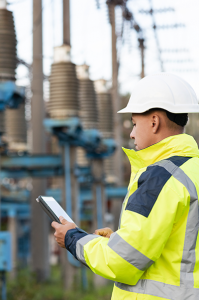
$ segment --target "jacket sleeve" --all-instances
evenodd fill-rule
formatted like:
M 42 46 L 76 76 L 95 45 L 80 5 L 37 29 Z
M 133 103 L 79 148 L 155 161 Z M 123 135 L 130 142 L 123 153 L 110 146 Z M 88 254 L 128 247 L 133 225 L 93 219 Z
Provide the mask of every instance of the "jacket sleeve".
M 122 215 L 121 228 L 112 234 L 110 239 L 91 234 L 83 236 L 76 240 L 75 250 L 77 259 L 83 263 L 89 266 L 91 270 L 95 273 L 111 280 L 131 285 L 135 285 L 144 272 L 159 258 L 164 247 L 172 231 L 173 226 L 179 216 L 183 213 L 184 207 L 181 200 L 184 199 L 184 189 L 178 188 L 178 193 L 172 188 L 172 184 L 168 185 L 167 183 L 160 189 L 158 177 L 156 180 L 156 185 L 152 184 L 152 180 L 149 175 L 140 185 L 136 191 L 130 195 Z M 159 186 L 159 192 L 156 191 Z M 182 184 L 174 182 L 176 184 Z

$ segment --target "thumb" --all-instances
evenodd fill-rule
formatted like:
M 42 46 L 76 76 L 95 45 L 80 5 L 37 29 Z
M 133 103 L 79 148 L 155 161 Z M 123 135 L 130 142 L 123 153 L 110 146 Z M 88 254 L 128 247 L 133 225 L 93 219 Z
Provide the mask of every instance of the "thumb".
M 59 219 L 61 223 L 61 224 L 65 225 L 69 223 L 68 221 L 61 216 L 60 215 Z

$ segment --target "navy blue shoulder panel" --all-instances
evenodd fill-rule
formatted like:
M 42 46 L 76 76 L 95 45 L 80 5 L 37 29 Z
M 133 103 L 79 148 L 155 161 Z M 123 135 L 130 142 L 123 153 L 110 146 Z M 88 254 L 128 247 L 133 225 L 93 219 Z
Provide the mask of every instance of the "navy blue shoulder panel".
M 168 160 L 172 162 L 177 166 L 179 167 L 192 157 L 184 157 L 178 156 L 175 156 L 171 157 L 165 160 Z
M 172 175 L 164 168 L 160 166 L 156 165 L 152 165 L 147 167 L 146 171 L 142 173 L 138 181 L 138 189 L 129 197 L 126 209 L 127 210 L 140 214 L 146 217 L 148 217 L 161 191 L 164 186 L 169 179 Z M 179 167 L 184 163 L 191 158 L 184 157 L 174 156 L 168 159 L 171 161 Z

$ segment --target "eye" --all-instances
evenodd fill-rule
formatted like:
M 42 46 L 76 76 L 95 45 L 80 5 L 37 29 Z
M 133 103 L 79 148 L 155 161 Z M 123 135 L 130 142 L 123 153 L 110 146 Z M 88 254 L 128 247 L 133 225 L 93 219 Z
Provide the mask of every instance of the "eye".
M 135 126 L 136 126 L 135 122 L 134 124 L 133 122 L 133 129 L 134 127 Z

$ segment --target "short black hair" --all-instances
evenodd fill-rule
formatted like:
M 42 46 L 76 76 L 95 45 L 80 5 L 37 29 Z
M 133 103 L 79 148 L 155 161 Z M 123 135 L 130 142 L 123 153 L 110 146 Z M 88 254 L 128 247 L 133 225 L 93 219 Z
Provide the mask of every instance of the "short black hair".
M 146 114 L 147 112 L 147 114 L 152 112 L 153 111 L 164 111 L 166 114 L 169 120 L 173 122 L 182 127 L 186 126 L 186 125 L 188 121 L 188 113 L 183 113 L 175 114 L 177 113 L 172 113 L 164 109 L 160 108 L 153 108 L 143 113 Z
M 167 116 L 169 120 L 177 124 L 178 125 L 183 127 L 187 124 L 188 120 L 188 113 L 184 113 L 178 114 L 172 113 L 168 111 L 166 111 Z

